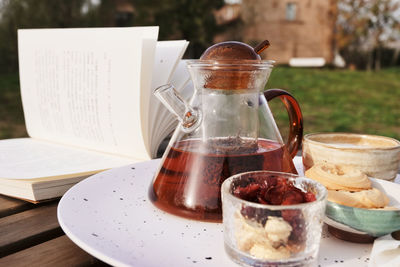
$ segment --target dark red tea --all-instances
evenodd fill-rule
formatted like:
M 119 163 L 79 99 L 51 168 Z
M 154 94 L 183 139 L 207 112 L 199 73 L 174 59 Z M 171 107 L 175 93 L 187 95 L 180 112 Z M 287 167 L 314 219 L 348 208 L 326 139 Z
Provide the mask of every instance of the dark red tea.
M 166 157 L 154 180 L 153 186 L 150 190 L 150 196 L 155 205 L 166 212 L 187 218 L 205 221 L 220 222 L 222 218 L 220 187 L 223 181 L 230 176 L 243 172 L 258 170 L 267 170 L 284 172 L 297 173 L 286 147 L 279 143 L 263 139 L 259 139 L 255 147 L 231 146 L 232 138 L 216 139 L 206 143 L 199 140 L 187 140 L 179 142 L 170 148 Z

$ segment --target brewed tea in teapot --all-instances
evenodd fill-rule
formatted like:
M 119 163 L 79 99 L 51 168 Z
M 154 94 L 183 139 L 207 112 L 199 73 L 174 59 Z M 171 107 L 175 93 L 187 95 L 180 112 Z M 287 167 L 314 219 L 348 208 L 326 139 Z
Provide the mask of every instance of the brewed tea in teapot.
M 240 42 L 228 42 L 216 44 L 205 51 L 200 60 L 190 60 L 187 64 L 196 91 L 188 103 L 180 97 L 172 85 L 165 85 L 158 88 L 154 94 L 178 117 L 180 122 L 171 139 L 150 189 L 150 196 L 154 204 L 164 211 L 187 218 L 205 221 L 220 222 L 222 218 L 220 185 L 227 178 L 238 173 L 257 170 L 270 170 L 284 172 L 297 173 L 292 160 L 298 149 L 302 138 L 302 115 L 296 100 L 288 93 L 279 89 L 272 89 L 262 92 L 272 69 L 273 61 L 261 60 L 257 52 L 261 51 L 270 44 L 266 41 L 254 48 Z M 291 130 L 287 146 L 283 141 L 266 101 L 278 96 L 281 98 L 288 110 Z

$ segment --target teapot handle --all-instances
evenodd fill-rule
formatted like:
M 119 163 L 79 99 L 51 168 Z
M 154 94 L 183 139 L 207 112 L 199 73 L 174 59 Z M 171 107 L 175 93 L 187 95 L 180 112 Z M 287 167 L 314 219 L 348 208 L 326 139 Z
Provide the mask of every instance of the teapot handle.
M 300 107 L 297 101 L 291 94 L 284 90 L 280 89 L 269 89 L 264 92 L 264 95 L 267 101 L 269 101 L 278 96 L 280 97 L 286 108 L 289 116 L 290 126 L 290 130 L 289 137 L 287 143 L 289 152 L 292 158 L 295 157 L 301 145 L 303 134 L 303 119 Z

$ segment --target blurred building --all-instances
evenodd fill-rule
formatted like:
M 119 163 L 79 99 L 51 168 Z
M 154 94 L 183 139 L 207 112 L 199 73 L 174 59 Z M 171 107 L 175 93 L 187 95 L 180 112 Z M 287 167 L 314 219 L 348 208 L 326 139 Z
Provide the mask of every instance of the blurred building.
M 269 59 L 273 59 L 282 64 L 289 63 L 290 59 L 295 58 L 323 58 L 328 64 L 333 61 L 335 53 L 335 47 L 334 38 L 336 15 L 336 0 L 240 0 L 232 4 L 228 4 L 216 12 L 216 20 L 218 24 L 228 24 L 238 20 L 241 21 L 240 26 L 226 32 L 216 37 L 216 42 L 227 40 L 241 40 L 253 46 L 265 39 L 270 41 L 271 47 L 263 52 L 263 57 Z

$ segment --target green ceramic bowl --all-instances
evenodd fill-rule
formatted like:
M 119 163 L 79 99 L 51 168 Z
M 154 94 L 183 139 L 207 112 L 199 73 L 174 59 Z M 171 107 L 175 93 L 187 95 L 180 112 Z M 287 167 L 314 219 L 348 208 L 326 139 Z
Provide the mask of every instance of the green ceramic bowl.
M 371 209 L 355 208 L 338 204 L 327 200 L 326 215 L 330 219 L 348 226 L 352 228 L 366 233 L 374 237 L 385 235 L 394 231 L 400 230 L 400 184 L 378 179 L 370 178 L 374 187 L 386 193 L 390 199 L 389 205 L 399 208 L 396 210 L 375 210 Z

